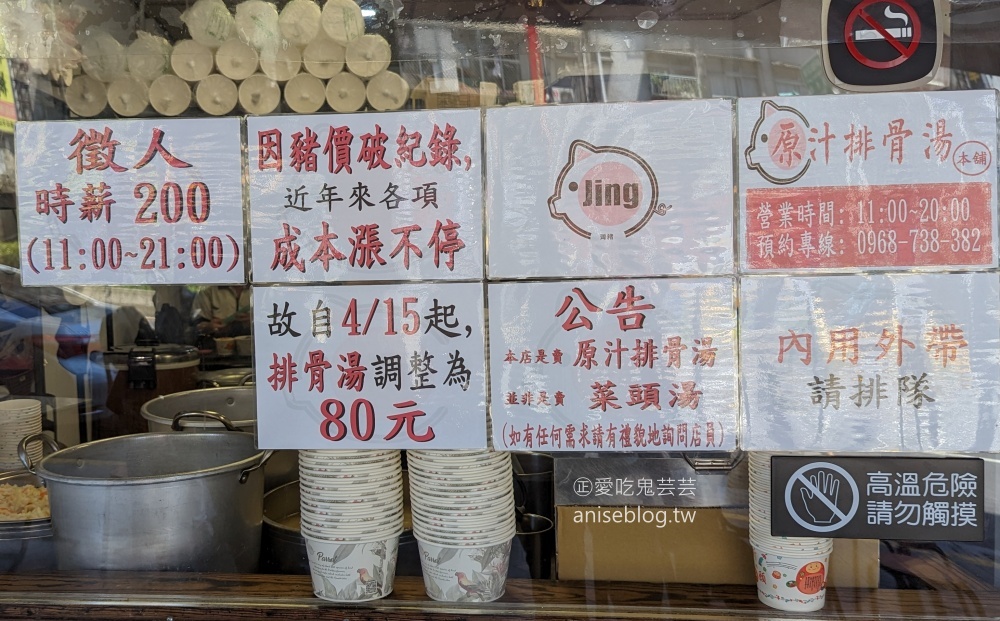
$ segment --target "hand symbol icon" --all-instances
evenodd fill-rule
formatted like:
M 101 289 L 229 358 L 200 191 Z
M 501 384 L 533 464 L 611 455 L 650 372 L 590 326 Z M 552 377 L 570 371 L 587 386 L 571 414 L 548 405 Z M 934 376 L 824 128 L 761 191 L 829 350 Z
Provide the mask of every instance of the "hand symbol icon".
M 840 490 L 840 481 L 832 473 L 821 471 L 808 477 L 813 489 L 804 487 L 800 490 L 805 510 L 816 525 L 828 525 L 834 522 L 839 516 L 835 510 Z M 820 494 L 830 502 L 825 502 L 819 495 Z M 812 489 L 818 490 L 819 494 L 814 493 Z

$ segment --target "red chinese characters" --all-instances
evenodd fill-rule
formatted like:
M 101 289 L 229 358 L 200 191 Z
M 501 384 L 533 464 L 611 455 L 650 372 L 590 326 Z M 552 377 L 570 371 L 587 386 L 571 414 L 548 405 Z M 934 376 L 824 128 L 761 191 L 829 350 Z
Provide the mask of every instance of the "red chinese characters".
M 308 266 L 312 265 L 326 273 L 338 262 L 344 262 L 356 269 L 376 270 L 392 261 L 398 262 L 405 270 L 409 270 L 415 261 L 424 259 L 425 254 L 420 245 L 424 238 L 428 240 L 425 247 L 432 250 L 430 260 L 436 270 L 454 272 L 459 255 L 467 247 L 461 236 L 461 225 L 448 219 L 437 221 L 433 231 L 426 237 L 413 238 L 424 230 L 419 224 L 411 224 L 390 229 L 389 233 L 394 237 L 388 259 L 382 254 L 386 247 L 380 225 L 374 222 L 347 227 L 346 242 L 339 246 L 337 242 L 340 238 L 331 222 L 325 220 L 319 223 L 320 234 L 310 237 L 315 243 L 303 248 L 303 238 L 310 239 L 301 229 L 286 222 L 281 223 L 280 235 L 273 238 L 274 249 L 270 266 L 270 270 L 287 272 L 294 269 L 304 274 Z
M 276 128 L 257 131 L 256 170 L 280 172 L 284 169 L 285 158 L 289 158 L 289 165 L 297 172 L 317 172 L 315 151 L 320 148 L 319 135 L 326 135 L 320 152 L 328 157 L 326 171 L 332 174 L 353 174 L 352 163 L 364 164 L 366 170 L 386 170 L 394 168 L 440 168 L 448 172 L 471 170 L 473 160 L 471 154 L 466 153 L 457 128 L 449 123 L 429 125 L 424 131 L 403 125 L 396 130 L 391 128 L 395 136 L 395 155 L 390 162 L 387 158 L 387 145 L 390 136 L 380 124 L 376 123 L 366 128 L 344 125 L 331 125 L 324 128 L 305 127 L 291 134 L 286 147 L 282 131 Z M 104 135 L 92 130 L 92 135 L 85 136 L 90 142 L 106 148 L 110 146 L 112 155 L 115 144 L 110 138 L 110 129 Z M 354 153 L 356 135 L 361 144 L 355 161 Z

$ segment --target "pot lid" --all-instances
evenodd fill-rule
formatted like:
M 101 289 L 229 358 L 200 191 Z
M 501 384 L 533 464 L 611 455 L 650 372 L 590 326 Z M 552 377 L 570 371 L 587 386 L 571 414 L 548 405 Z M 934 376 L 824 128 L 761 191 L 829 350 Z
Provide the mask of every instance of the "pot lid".
M 156 364 L 175 364 L 196 361 L 200 359 L 197 349 L 191 346 L 167 344 L 152 346 L 122 346 L 114 347 L 103 353 L 104 364 L 127 365 L 130 352 L 153 354 Z
M 236 367 L 211 371 L 202 371 L 197 373 L 197 381 L 213 384 L 220 386 L 239 386 L 242 381 L 249 375 L 252 383 L 253 368 L 249 367 Z

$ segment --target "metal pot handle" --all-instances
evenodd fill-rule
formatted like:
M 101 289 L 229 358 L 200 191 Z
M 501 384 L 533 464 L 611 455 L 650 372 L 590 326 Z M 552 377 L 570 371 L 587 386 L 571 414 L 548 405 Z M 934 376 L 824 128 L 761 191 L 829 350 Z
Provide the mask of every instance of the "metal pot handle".
M 713 455 L 707 456 L 688 453 L 684 454 L 684 458 L 693 469 L 699 472 L 727 472 L 732 470 L 744 458 L 744 451 L 737 449 L 731 453 L 725 454 L 721 456 Z
M 35 464 L 32 463 L 27 451 L 27 444 L 37 441 L 41 441 L 49 447 L 54 452 L 66 448 L 44 433 L 40 432 L 26 436 L 19 441 L 17 449 L 18 455 L 20 460 L 25 466 L 29 472 L 35 473 Z
M 239 386 L 244 386 L 250 384 L 254 384 L 254 378 L 253 373 L 248 373 L 239 380 Z
M 256 464 L 245 469 L 240 473 L 239 483 L 242 484 L 246 482 L 251 474 L 256 470 L 262 468 L 273 455 L 276 452 L 273 450 L 266 450 L 263 454 L 260 460 Z
M 222 424 L 227 431 L 243 431 L 241 428 L 237 427 L 225 416 L 211 411 L 187 411 L 177 413 L 174 417 L 171 426 L 172 431 L 183 431 L 180 421 L 187 418 L 208 418 L 216 421 Z

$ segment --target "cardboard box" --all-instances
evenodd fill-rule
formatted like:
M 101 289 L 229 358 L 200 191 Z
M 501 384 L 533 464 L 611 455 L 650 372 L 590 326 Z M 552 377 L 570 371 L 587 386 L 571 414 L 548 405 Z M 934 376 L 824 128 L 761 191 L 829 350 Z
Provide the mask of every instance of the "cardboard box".
M 749 542 L 746 509 L 635 507 L 603 507 L 559 506 L 557 510 L 557 555 L 558 577 L 562 580 L 632 581 L 660 583 L 732 584 L 755 584 L 752 553 Z M 829 586 L 842 587 L 877 588 L 879 580 L 879 542 L 875 540 L 840 540 L 835 540 L 828 581 Z

